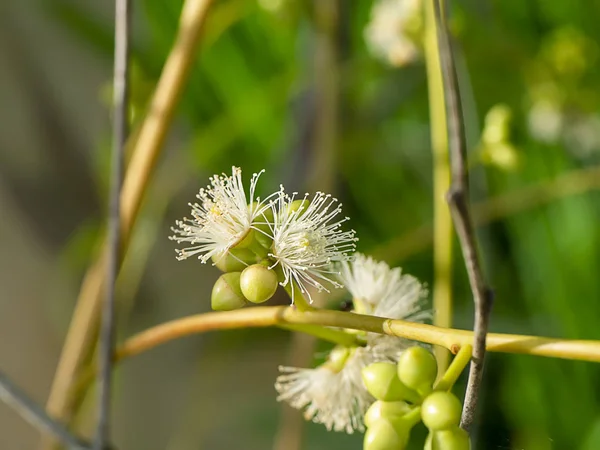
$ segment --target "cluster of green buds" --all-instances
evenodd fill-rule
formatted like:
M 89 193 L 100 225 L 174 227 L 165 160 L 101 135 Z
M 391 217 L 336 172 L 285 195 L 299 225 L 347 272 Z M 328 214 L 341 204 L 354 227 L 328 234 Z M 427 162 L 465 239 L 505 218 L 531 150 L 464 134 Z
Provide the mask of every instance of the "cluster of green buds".
M 462 406 L 458 398 L 449 391 L 434 389 L 437 370 L 436 360 L 430 351 L 420 346 L 414 346 L 405 350 L 396 364 L 389 362 L 377 362 L 365 367 L 362 372 L 363 381 L 367 390 L 376 400 L 365 413 L 364 422 L 367 428 L 364 439 L 364 450 L 401 450 L 407 447 L 412 428 L 422 421 L 430 432 L 425 443 L 424 450 L 470 450 L 469 435 L 459 427 Z

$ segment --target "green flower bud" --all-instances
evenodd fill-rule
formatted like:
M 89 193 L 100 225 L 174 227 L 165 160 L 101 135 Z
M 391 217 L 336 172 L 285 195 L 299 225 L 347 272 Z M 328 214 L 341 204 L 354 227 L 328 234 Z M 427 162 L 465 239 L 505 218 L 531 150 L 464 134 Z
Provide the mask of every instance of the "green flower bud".
M 392 420 L 381 419 L 371 424 L 365 433 L 363 450 L 404 450 L 408 444 L 410 429 L 400 422 L 396 422 Z
M 247 249 L 232 249 L 227 252 L 213 255 L 211 259 L 216 267 L 223 272 L 240 272 L 249 265 L 256 263 L 256 255 L 251 251 Z
M 410 388 L 422 394 L 428 394 L 432 389 L 433 384 L 437 375 L 437 364 L 435 358 L 431 352 L 420 346 L 414 346 L 405 350 L 401 355 L 398 362 L 398 366 L 397 370 L 400 381 Z
M 270 299 L 274 294 L 278 285 L 278 280 L 275 272 L 260 264 L 254 264 L 244 269 L 241 274 L 240 283 L 241 291 L 248 300 L 254 303 L 262 303 Z
M 390 402 L 376 401 L 369 408 L 366 412 L 364 418 L 364 422 L 367 427 L 369 427 L 374 423 L 382 419 L 397 419 L 408 413 L 411 409 L 407 403 L 403 401 Z
M 469 437 L 466 431 L 458 427 L 450 428 L 452 429 L 431 432 L 428 436 L 425 443 L 424 450 L 470 450 L 471 446 Z
M 460 421 L 462 406 L 458 398 L 450 392 L 440 391 L 435 391 L 423 400 L 421 413 L 423 422 L 430 430 L 435 430 L 435 431 L 453 428 L 458 426 Z
M 411 390 L 400 381 L 397 375 L 397 369 L 396 365 L 390 362 L 376 362 L 362 369 L 362 376 L 364 384 L 369 393 L 374 396 L 377 400 L 388 401 L 388 402 L 395 401 L 408 400 L 412 402 L 418 401 L 419 397 L 415 392 Z
M 247 301 L 244 297 L 240 288 L 240 272 L 231 272 L 222 274 L 214 284 L 211 296 L 211 306 L 213 310 L 222 311 L 228 311 L 238 309 L 246 305 Z

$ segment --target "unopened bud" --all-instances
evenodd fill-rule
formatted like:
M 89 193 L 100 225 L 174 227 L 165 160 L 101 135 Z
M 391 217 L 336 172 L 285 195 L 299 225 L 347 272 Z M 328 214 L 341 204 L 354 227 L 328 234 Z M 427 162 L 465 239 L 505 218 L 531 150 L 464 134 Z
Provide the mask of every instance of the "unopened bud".
M 401 382 L 410 388 L 422 394 L 428 394 L 431 390 L 437 374 L 437 366 L 435 358 L 431 352 L 420 346 L 413 346 L 402 352 L 398 362 L 398 376 Z
M 418 402 L 419 398 L 418 394 L 410 389 L 401 382 L 397 375 L 397 366 L 389 362 L 377 362 L 369 365 L 362 369 L 362 376 L 364 384 L 369 393 L 374 396 L 377 400 L 388 401 L 396 401 L 407 400 L 413 402 Z
M 405 450 L 409 439 L 410 429 L 405 426 L 402 422 L 397 423 L 392 420 L 381 419 L 371 424 L 365 433 L 363 450 Z
M 228 311 L 241 308 L 246 305 L 247 301 L 244 297 L 240 288 L 240 272 L 230 272 L 221 275 L 214 284 L 211 296 L 211 305 L 213 310 L 222 311 Z
M 471 447 L 468 433 L 464 430 L 458 427 L 454 427 L 449 430 L 434 431 L 429 434 L 425 443 L 424 450 L 470 450 Z
M 438 431 L 453 428 L 458 426 L 460 421 L 462 406 L 458 398 L 453 393 L 442 391 L 435 391 L 425 398 L 421 406 L 422 408 L 421 412 L 423 423 L 431 430 Z
M 371 405 L 365 414 L 364 421 L 365 426 L 370 427 L 372 424 L 381 419 L 397 419 L 408 413 L 411 409 L 409 405 L 404 401 L 386 402 L 380 401 L 378 400 Z
M 274 294 L 277 288 L 278 284 L 277 276 L 275 272 L 260 264 L 255 264 L 244 269 L 241 275 L 240 282 L 241 291 L 248 300 L 254 303 L 262 303 L 270 299 Z

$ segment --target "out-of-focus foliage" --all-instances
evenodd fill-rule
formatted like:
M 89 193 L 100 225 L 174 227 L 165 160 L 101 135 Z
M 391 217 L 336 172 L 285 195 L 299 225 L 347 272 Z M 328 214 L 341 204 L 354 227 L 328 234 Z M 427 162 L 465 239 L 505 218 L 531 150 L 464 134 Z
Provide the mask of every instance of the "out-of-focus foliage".
M 461 1 L 452 2 L 451 25 L 456 34 L 457 59 L 469 142 L 473 197 L 479 201 L 533 184 L 550 181 L 567 172 L 600 163 L 600 4 L 595 1 Z M 264 190 L 274 188 L 281 182 L 304 191 L 313 166 L 315 129 L 324 119 L 319 93 L 324 71 L 333 70 L 318 57 L 324 34 L 317 28 L 318 3 L 301 0 L 217 0 L 207 22 L 202 48 L 181 102 L 177 144 L 168 150 L 185 161 L 163 179 L 192 173 L 186 196 L 205 183 L 208 175 L 239 165 L 248 174 L 266 167 Z M 337 26 L 330 38 L 337 52 L 339 118 L 334 173 L 339 196 L 360 239 L 359 248 L 365 254 L 421 226 L 432 223 L 432 163 L 429 140 L 426 74 L 423 61 L 393 69 L 369 53 L 363 36 L 373 2 L 337 1 Z M 496 294 L 491 330 L 584 339 L 600 339 L 600 194 L 594 191 L 540 205 L 480 228 L 485 265 Z M 489 354 L 476 434 L 477 449 L 600 449 L 600 371 L 597 365 L 524 356 Z M 253 388 L 254 379 L 243 379 L 243 365 L 256 364 L 272 381 L 285 353 L 273 351 L 274 343 L 286 343 L 287 335 L 273 331 L 249 331 L 218 335 L 202 346 L 194 381 L 190 383 L 190 415 L 170 429 L 171 434 L 186 433 L 197 440 L 172 448 L 267 449 L 277 429 L 279 411 L 272 388 Z M 134 124 L 138 124 L 176 33 L 182 0 L 147 0 L 135 2 L 134 77 Z M 108 59 L 112 51 L 112 25 L 75 0 L 47 0 L 39 5 L 89 51 Z M 83 270 L 101 226 L 94 216 L 64 245 L 64 256 L 74 274 Z M 502 103 L 511 114 L 505 147 L 483 149 L 481 136 L 489 110 Z M 386 260 L 432 285 L 432 248 L 400 260 L 404 252 L 391 246 L 385 254 Z M 361 449 L 361 437 L 325 432 L 320 426 L 309 424 L 304 449 Z M 472 306 L 459 248 L 455 255 L 456 326 L 471 327 Z M 209 300 L 197 300 L 194 273 L 208 273 L 201 283 L 212 283 L 210 268 L 198 265 L 191 269 L 187 286 L 174 288 L 171 303 L 193 298 L 206 311 Z M 96 184 L 105 186 L 107 135 L 98 137 Z M 128 424 L 130 433 L 153 433 L 153 429 L 138 419 Z M 164 240 L 174 216 L 168 209 L 156 241 Z M 148 262 L 151 270 L 176 264 L 175 258 Z M 140 320 L 155 305 L 143 303 L 132 319 Z M 182 194 L 169 201 L 181 208 L 191 199 Z M 161 293 L 169 296 L 169 280 L 161 279 Z M 170 357 L 171 371 L 178 371 L 178 361 Z M 162 208 L 153 221 L 163 221 Z M 239 384 L 232 392 L 228 383 Z

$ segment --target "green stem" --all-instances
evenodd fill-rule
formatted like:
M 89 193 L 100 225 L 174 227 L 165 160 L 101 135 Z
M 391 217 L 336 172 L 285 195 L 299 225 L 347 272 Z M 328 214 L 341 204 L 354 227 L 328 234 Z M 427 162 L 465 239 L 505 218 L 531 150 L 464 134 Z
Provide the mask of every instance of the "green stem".
M 431 143 L 433 156 L 434 226 L 433 233 L 434 255 L 434 281 L 432 294 L 434 315 L 433 321 L 435 325 L 446 328 L 451 326 L 452 310 L 452 295 L 451 282 L 452 260 L 452 223 L 448 206 L 445 200 L 446 194 L 450 186 L 450 175 L 446 113 L 444 97 L 444 91 L 434 11 L 432 0 L 428 0 L 425 5 L 426 25 L 424 40 L 428 87 Z M 450 354 L 445 348 L 436 347 L 435 352 L 438 363 L 438 378 L 442 374 L 448 365 Z
M 473 349 L 471 345 L 463 345 L 460 349 L 445 373 L 435 386 L 435 390 L 449 391 L 453 386 L 471 359 Z
M 421 406 L 417 406 L 408 413 L 406 415 L 402 416 L 402 420 L 411 428 L 418 424 L 421 420 Z
M 292 331 L 300 332 L 311 335 L 323 340 L 342 345 L 346 347 L 351 347 L 363 344 L 358 341 L 356 335 L 343 331 L 316 325 L 304 324 L 279 324 L 278 327 L 284 329 Z

